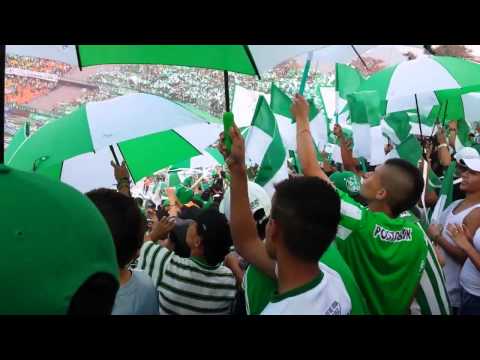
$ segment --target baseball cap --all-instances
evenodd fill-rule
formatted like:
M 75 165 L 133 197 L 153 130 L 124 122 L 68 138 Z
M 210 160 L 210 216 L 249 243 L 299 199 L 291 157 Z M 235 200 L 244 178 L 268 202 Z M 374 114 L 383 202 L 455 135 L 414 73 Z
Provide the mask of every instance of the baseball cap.
M 193 178 L 190 176 L 189 176 L 184 179 L 183 184 L 186 187 L 191 187 L 193 184 Z
M 337 188 L 347 193 L 351 196 L 356 196 L 360 194 L 360 190 L 361 182 L 359 177 L 355 173 L 348 171 L 344 171 L 342 172 L 335 172 L 330 176 L 330 180 L 334 183 Z
M 192 190 L 183 186 L 182 186 L 178 188 L 176 192 L 176 195 L 179 201 L 183 204 L 185 204 L 191 201 L 192 200 L 194 195 Z
M 476 172 L 480 172 L 480 157 L 478 158 L 462 159 L 461 162 L 465 164 L 468 168 Z
M 471 159 L 479 158 L 480 156 L 479 152 L 474 148 L 472 147 L 464 147 L 454 155 L 455 160 L 460 161 L 460 160 Z
M 118 282 L 119 275 L 114 243 L 108 226 L 103 216 L 92 202 L 84 195 L 68 185 L 55 181 L 41 175 L 20 171 L 0 164 L 0 189 L 2 201 L 0 208 L 0 255 L 3 259 L 0 263 L 0 271 L 3 275 L 0 284 L 0 292 L 5 295 L 0 303 L 0 314 L 67 314 L 73 295 L 93 274 L 104 273 L 111 275 Z M 25 201 L 29 203 L 30 217 L 22 216 Z
M 265 213 L 265 218 L 270 216 L 271 210 L 271 200 L 267 192 L 259 185 L 253 182 L 249 181 L 248 184 L 248 193 L 250 208 L 253 215 L 258 209 L 263 209 Z M 224 197 L 219 206 L 219 211 L 225 215 L 230 222 L 230 187 L 225 191 Z M 263 221 L 264 219 L 259 220 Z

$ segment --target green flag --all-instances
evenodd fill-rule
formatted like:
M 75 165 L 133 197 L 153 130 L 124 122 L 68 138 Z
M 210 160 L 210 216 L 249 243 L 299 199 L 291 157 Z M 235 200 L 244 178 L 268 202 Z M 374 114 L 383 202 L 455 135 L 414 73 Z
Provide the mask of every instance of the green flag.
M 445 173 L 440 192 L 440 196 L 434 208 L 431 218 L 431 223 L 438 223 L 441 214 L 445 208 L 449 206 L 452 201 L 453 195 L 453 184 L 456 167 L 456 162 L 452 161 Z
M 400 158 L 408 161 L 416 167 L 418 167 L 418 163 L 422 156 L 422 149 L 421 145 L 415 136 L 409 135 L 406 139 L 394 148 L 387 156 L 388 159 L 393 158 Z
M 383 137 L 381 122 L 381 118 L 380 99 L 376 91 L 363 91 L 350 94 L 347 97 L 352 124 L 353 140 L 354 141 L 353 154 L 358 157 L 364 157 L 372 165 L 377 165 L 383 163 L 385 159 L 384 145 L 385 141 Z
M 260 165 L 255 180 L 255 182 L 262 186 L 272 196 L 274 192 L 274 184 L 288 178 L 287 152 L 283 144 L 281 135 L 277 126 L 277 122 L 273 113 L 264 97 L 260 96 L 258 101 L 249 133 L 246 142 L 246 156 L 255 163 Z
M 409 136 L 411 129 L 410 120 L 411 122 L 411 116 L 406 112 L 402 111 L 389 114 L 383 119 L 381 121 L 382 128 L 383 134 L 391 140 L 393 144 L 397 145 L 404 141 Z

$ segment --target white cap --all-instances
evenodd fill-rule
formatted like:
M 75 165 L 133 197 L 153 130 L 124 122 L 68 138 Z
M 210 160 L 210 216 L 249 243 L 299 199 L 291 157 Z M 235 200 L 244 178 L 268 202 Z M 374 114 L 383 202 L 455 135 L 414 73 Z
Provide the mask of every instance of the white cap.
M 455 160 L 460 161 L 460 160 L 471 159 L 479 158 L 480 156 L 480 155 L 476 149 L 472 147 L 464 147 L 454 155 Z
M 265 217 L 270 216 L 271 208 L 271 200 L 267 192 L 259 185 L 253 182 L 249 181 L 248 184 L 248 192 L 250 207 L 253 215 L 258 209 L 263 209 L 265 213 Z M 219 211 L 225 215 L 230 222 L 230 186 L 225 192 L 223 199 L 220 204 Z
M 463 161 L 468 168 L 474 171 L 479 172 L 480 172 L 480 157 L 476 158 L 466 159 L 463 159 Z

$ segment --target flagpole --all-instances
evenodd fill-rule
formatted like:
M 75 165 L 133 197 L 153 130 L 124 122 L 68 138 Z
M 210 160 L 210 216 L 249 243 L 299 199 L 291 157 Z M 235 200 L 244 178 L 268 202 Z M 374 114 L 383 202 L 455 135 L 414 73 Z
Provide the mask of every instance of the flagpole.
M 366 63 L 359 53 L 356 49 L 354 45 L 351 45 L 352 48 L 355 53 L 361 61 L 364 66 L 367 69 L 365 70 L 369 70 L 369 69 Z
M 4 110 L 5 101 L 4 103 L 5 97 L 5 75 L 6 53 L 6 45 L 0 45 L 0 90 L 1 96 L 0 105 L 1 109 L 0 126 L 0 139 L 2 143 L 0 151 L 0 164 L 4 164 L 5 142 L 5 108 Z
M 422 146 L 423 154 L 424 159 L 426 159 L 425 145 L 425 141 L 424 141 L 422 129 L 420 117 L 418 102 L 417 94 L 413 95 L 415 96 L 416 107 L 417 115 L 419 126 L 421 141 Z
M 230 112 L 230 105 L 229 86 L 229 78 L 228 71 L 225 70 L 224 73 L 224 78 L 225 96 L 225 108 L 226 112 Z
M 444 114 L 442 127 L 445 127 L 446 116 L 447 114 L 448 100 L 446 100 L 445 109 Z
M 309 69 L 310 71 L 311 61 L 313 56 L 313 52 L 309 52 L 307 56 L 307 58 L 301 81 L 299 90 L 299 94 L 303 96 L 306 84 L 308 77 Z

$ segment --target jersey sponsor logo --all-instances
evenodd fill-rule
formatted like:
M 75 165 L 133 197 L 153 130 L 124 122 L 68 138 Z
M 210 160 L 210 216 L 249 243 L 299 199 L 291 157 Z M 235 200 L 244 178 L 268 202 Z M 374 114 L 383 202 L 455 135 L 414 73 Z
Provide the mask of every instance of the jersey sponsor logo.
M 379 225 L 376 225 L 373 234 L 374 238 L 378 238 L 383 241 L 393 242 L 410 241 L 412 240 L 412 228 L 404 228 L 399 231 L 394 231 L 388 230 L 384 228 Z
M 341 315 L 341 305 L 336 301 L 334 301 L 327 310 L 325 314 L 326 315 Z

